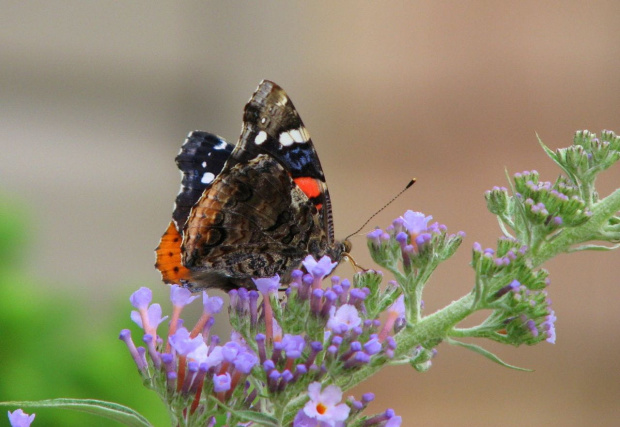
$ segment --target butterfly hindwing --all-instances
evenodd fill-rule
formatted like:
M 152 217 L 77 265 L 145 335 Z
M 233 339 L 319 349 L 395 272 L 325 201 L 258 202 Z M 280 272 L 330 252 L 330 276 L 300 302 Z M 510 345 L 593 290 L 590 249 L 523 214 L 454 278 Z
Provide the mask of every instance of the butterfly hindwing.
M 191 210 L 206 189 L 210 187 L 223 168 L 234 147 L 219 136 L 209 133 L 195 130 L 188 135 L 175 160 L 182 175 L 181 188 L 176 198 L 171 222 L 162 237 L 160 243 L 156 249 L 156 267 L 161 273 L 164 283 L 178 283 L 189 278 L 190 272 L 182 263 L 181 250 L 183 228 Z
M 181 190 L 176 198 L 173 218 L 178 230 L 182 230 L 192 208 L 202 195 L 205 189 L 209 188 L 224 166 L 235 146 L 226 142 L 223 138 L 210 133 L 199 131 L 194 131 L 189 134 L 175 160 L 178 167 L 182 174 Z
M 229 172 L 220 176 L 194 207 L 184 230 L 183 264 L 195 273 L 191 276 L 194 282 L 201 282 L 207 278 L 221 288 L 251 287 L 251 277 L 270 277 L 276 274 L 287 275 L 309 252 L 309 248 L 318 253 L 326 247 L 327 242 L 325 234 L 316 214 L 316 209 L 301 190 L 296 186 L 287 172 L 278 162 L 266 155 L 260 155 L 248 162 L 235 165 Z
M 160 272 L 164 283 L 169 284 L 179 284 L 190 278 L 190 270 L 185 267 L 182 263 L 182 253 L 181 248 L 182 240 L 182 236 L 176 226 L 174 221 L 170 221 L 169 226 L 161 237 L 160 242 L 156 249 L 156 261 L 155 266 Z

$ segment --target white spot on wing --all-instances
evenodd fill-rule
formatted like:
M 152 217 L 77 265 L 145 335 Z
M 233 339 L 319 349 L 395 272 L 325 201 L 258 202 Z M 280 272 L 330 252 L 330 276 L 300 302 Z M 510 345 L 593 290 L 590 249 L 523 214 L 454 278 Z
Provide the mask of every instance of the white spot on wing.
M 301 132 L 297 129 L 293 129 L 288 132 L 290 136 L 294 141 L 298 143 L 301 142 L 305 142 L 302 138 Z
M 210 183 L 215 179 L 215 175 L 214 174 L 210 172 L 205 172 L 207 173 L 204 173 L 201 179 L 201 183 L 205 184 L 209 184 Z
M 280 143 L 285 146 L 289 146 L 295 143 L 307 143 L 310 138 L 309 134 L 303 126 L 297 129 L 292 129 L 286 132 L 281 132 L 279 139 Z
M 204 169 L 205 168 L 207 167 L 207 162 L 205 161 L 203 161 L 201 165 Z
M 300 127 L 299 129 L 294 129 L 289 131 L 289 133 L 294 141 L 297 143 L 304 143 L 308 142 L 309 138 L 309 134 L 308 133 L 304 127 Z
M 221 139 L 220 143 L 219 143 L 213 147 L 216 150 L 221 150 L 225 149 L 227 145 L 226 141 L 222 140 Z
M 295 142 L 291 135 L 287 132 L 284 132 L 280 134 L 279 139 L 280 144 L 284 146 L 289 146 L 293 144 Z
M 256 145 L 259 145 L 265 142 L 267 138 L 267 136 L 266 132 L 261 130 L 256 136 L 254 141 Z

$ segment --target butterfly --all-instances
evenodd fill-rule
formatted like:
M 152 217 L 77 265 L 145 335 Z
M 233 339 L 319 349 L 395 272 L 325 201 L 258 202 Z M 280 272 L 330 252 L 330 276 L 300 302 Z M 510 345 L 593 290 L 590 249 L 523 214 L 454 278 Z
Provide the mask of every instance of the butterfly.
M 339 241 L 334 239 L 331 203 L 322 167 L 311 139 L 292 102 L 283 89 L 271 81 L 263 80 L 244 108 L 242 134 L 235 147 L 212 133 L 196 131 L 189 134 L 175 160 L 182 174 L 181 190 L 177 197 L 171 221 L 156 249 L 156 265 L 165 283 L 181 285 L 193 291 L 211 288 L 227 290 L 239 288 L 254 288 L 252 278 L 280 276 L 286 279 L 308 254 L 318 258 L 326 255 L 338 263 L 351 248 L 349 240 Z

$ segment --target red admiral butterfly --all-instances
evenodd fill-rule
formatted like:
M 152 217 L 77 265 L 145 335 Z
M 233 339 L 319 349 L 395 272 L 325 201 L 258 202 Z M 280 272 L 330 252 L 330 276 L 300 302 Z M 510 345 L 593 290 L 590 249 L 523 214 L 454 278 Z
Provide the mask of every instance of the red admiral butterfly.
M 157 260 L 155 266 L 161 272 L 164 283 L 179 284 L 195 291 L 205 288 L 235 289 L 240 287 L 255 288 L 250 278 L 280 276 L 287 277 L 309 253 L 316 258 L 326 255 L 338 262 L 350 249 L 350 242 L 334 240 L 331 204 L 322 168 L 310 137 L 289 97 L 277 84 L 264 80 L 260 85 L 244 109 L 242 133 L 236 147 L 214 134 L 198 131 L 190 133 L 175 160 L 182 173 L 181 190 L 177 197 L 172 219 L 156 250 Z

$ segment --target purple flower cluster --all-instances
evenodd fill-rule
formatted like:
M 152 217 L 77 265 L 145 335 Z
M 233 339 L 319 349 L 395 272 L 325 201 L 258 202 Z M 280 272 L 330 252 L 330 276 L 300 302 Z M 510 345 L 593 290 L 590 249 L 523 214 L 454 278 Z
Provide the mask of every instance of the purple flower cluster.
M 429 224 L 433 216 L 426 216 L 422 213 L 408 210 L 404 215 L 396 219 L 384 230 L 378 228 L 367 234 L 368 244 L 374 260 L 382 266 L 386 266 L 392 258 L 392 248 L 398 248 L 401 262 L 406 272 L 426 262 L 436 254 L 439 258 L 444 259 L 452 255 L 464 236 L 464 232 L 448 235 L 446 226 L 437 222 Z
M 183 323 L 180 312 L 198 296 L 179 286 L 172 286 L 170 296 L 173 308 L 166 339 L 157 334 L 158 326 L 167 319 L 158 303 L 152 305 L 152 291 L 142 287 L 131 296 L 130 300 L 135 309 L 131 314 L 132 320 L 144 330 L 143 346 L 136 347 L 128 329 L 121 331 L 120 337 L 126 344 L 143 378 L 171 407 L 171 411 L 193 425 L 198 418 L 206 424 L 213 422 L 213 417 L 218 411 L 217 400 L 233 410 L 254 410 L 268 408 L 281 395 L 292 396 L 307 392 L 311 399 L 296 417 L 296 426 L 338 426 L 356 416 L 370 401 L 340 403 L 342 392 L 335 386 L 328 386 L 321 392 L 321 382 L 327 371 L 334 377 L 368 364 L 374 357 L 393 358 L 396 343 L 391 335 L 405 316 L 402 297 L 390 306 L 384 324 L 376 318 L 368 318 L 365 302 L 371 291 L 367 288 L 353 286 L 349 280 L 331 276 L 329 288 L 322 288 L 322 282 L 336 266 L 327 256 L 315 261 L 310 255 L 302 263 L 309 273 L 293 272 L 289 283 L 283 285 L 279 276 L 254 279 L 256 290 L 240 289 L 230 291 L 229 313 L 234 332 L 229 341 L 221 344 L 219 336 L 211 334 L 214 317 L 223 307 L 223 299 L 203 294 L 203 312 L 195 326 L 189 330 Z M 284 300 L 278 301 L 278 290 L 287 286 Z M 235 417 L 234 411 L 227 414 L 232 423 L 244 420 Z M 384 426 L 385 420 L 366 424 L 370 426 Z
M 175 285 L 171 287 L 170 297 L 173 307 L 173 313 L 166 344 L 157 333 L 157 328 L 167 317 L 162 317 L 160 304 L 151 304 L 152 292 L 147 288 L 142 288 L 132 294 L 130 301 L 137 310 L 132 312 L 131 317 L 145 332 L 143 339 L 146 347 L 136 347 L 128 329 L 121 331 L 120 337 L 126 344 L 144 379 L 153 382 L 151 386 L 168 402 L 182 402 L 184 416 L 190 417 L 201 407 L 197 414 L 204 415 L 208 400 L 201 399 L 202 393 L 214 395 L 219 401 L 230 404 L 237 400 L 242 400 L 241 405 L 249 406 L 255 397 L 245 380 L 259 360 L 257 356 L 238 334 L 233 334 L 232 339 L 221 346 L 219 336 L 209 334 L 214 321 L 213 315 L 218 313 L 224 304 L 220 297 L 210 297 L 203 291 L 203 314 L 191 331 L 184 327 L 180 315 L 183 308 L 197 298 L 187 290 Z M 241 393 L 235 393 L 239 388 L 243 389 Z
M 332 275 L 329 288 L 321 288 L 322 280 L 331 273 L 336 264 L 326 256 L 317 261 L 309 256 L 302 262 L 308 273 L 304 274 L 298 270 L 293 272 L 287 288 L 285 299 L 274 308 L 272 298 L 282 285 L 278 276 L 253 280 L 259 291 L 241 289 L 230 291 L 232 324 L 246 335 L 246 339 L 257 343 L 257 353 L 268 380 L 268 388 L 271 393 L 283 392 L 286 387 L 299 381 L 320 380 L 327 371 L 334 373 L 340 369 L 349 370 L 369 363 L 374 356 L 392 358 L 396 344 L 391 335 L 396 319 L 404 316 L 404 307 L 399 310 L 390 307 L 384 326 L 378 319 L 368 319 L 364 303 L 371 290 L 367 288 L 356 288 L 347 280 Z M 303 333 L 286 333 L 293 324 L 297 328 L 304 327 Z M 282 326 L 274 318 L 274 310 L 281 314 Z M 262 324 L 266 333 L 250 334 L 261 330 Z M 257 304 L 260 293 L 263 297 L 261 305 Z M 286 319 L 287 313 L 291 313 L 295 318 Z M 403 306 L 400 298 L 398 307 Z
M 402 216 L 393 221 L 391 225 L 386 228 L 386 231 L 393 236 L 399 244 L 402 252 L 408 256 L 420 253 L 431 240 L 433 234 L 438 234 L 447 229 L 445 225 L 436 222 L 430 225 L 428 225 L 433 216 L 426 216 L 422 213 L 409 210 Z

